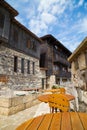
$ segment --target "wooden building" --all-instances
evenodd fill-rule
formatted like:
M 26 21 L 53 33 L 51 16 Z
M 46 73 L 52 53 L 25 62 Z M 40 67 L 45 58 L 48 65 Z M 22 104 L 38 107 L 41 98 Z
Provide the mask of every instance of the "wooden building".
M 21 89 L 27 87 L 41 87 L 41 80 L 42 76 L 40 72 L 39 64 L 40 54 L 40 49 L 41 39 L 39 38 L 33 33 L 20 23 L 14 17 L 18 15 L 18 12 L 5 1 L 4 0 L 0 0 L 0 88 L 3 86 L 8 86 L 9 88 L 16 89 Z
M 49 34 L 50 35 L 46 35 L 40 38 L 45 42 L 41 43 L 40 61 L 40 66 L 41 68 L 46 70 L 47 85 L 49 86 L 50 85 L 55 84 L 53 83 L 59 84 L 63 83 L 61 82 L 69 81 L 71 77 L 70 67 L 70 63 L 67 60 L 67 59 L 71 54 L 71 52 L 63 45 L 59 42 L 56 38 Z

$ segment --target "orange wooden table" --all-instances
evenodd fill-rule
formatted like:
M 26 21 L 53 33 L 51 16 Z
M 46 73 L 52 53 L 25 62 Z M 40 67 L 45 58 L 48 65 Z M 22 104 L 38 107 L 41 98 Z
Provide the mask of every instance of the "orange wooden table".
M 57 113 L 54 113 L 42 115 L 27 121 L 20 125 L 16 130 L 87 130 L 87 114 L 85 113 L 69 112 L 61 112 Z
M 40 100 L 42 102 L 48 103 L 49 99 L 49 98 L 51 94 L 43 94 L 45 95 L 38 96 L 38 100 Z M 66 94 L 61 94 L 64 95 L 68 98 L 69 101 L 76 99 L 75 98 L 73 95 Z

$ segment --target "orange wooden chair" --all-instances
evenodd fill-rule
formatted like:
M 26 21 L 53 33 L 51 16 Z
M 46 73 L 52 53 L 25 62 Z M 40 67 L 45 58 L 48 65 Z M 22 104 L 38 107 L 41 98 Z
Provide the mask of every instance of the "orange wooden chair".
M 61 93 L 65 94 L 66 91 L 65 88 L 60 88 L 60 93 L 63 94 Z
M 56 113 L 58 108 L 59 109 L 61 113 L 62 111 L 66 112 L 70 110 L 70 104 L 66 96 L 61 94 L 51 94 L 49 99 L 49 103 L 50 111 L 51 112 L 53 113 L 55 109 L 55 111 Z

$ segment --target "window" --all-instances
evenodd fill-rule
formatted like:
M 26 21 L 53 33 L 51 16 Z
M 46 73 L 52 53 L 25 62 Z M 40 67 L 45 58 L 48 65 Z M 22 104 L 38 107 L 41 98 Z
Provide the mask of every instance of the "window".
M 40 67 L 46 67 L 46 53 L 42 53 L 40 56 Z
M 29 40 L 27 40 L 27 48 L 30 48 L 31 46 L 31 41 Z
M 75 62 L 75 68 L 76 70 L 79 69 L 78 59 L 76 59 Z
M 27 64 L 27 73 L 30 74 L 30 61 L 28 59 Z
M 54 46 L 57 51 L 58 47 L 55 45 L 56 46 Z
M 0 13 L 0 28 L 3 28 L 4 26 L 4 19 L 5 19 L 4 15 Z
M 16 42 L 18 42 L 18 33 L 17 29 L 14 29 L 13 34 L 13 40 Z
M 24 73 L 24 59 L 22 57 L 21 62 L 21 73 Z
M 36 42 L 33 40 L 32 42 L 31 49 L 35 51 L 36 51 Z
M 33 74 L 35 74 L 35 62 L 32 63 Z
M 16 56 L 14 56 L 14 72 L 17 72 L 18 62 L 18 57 Z
M 30 50 L 36 51 L 37 47 L 36 49 L 36 42 L 33 40 L 28 39 L 27 42 L 27 48 L 32 49 Z

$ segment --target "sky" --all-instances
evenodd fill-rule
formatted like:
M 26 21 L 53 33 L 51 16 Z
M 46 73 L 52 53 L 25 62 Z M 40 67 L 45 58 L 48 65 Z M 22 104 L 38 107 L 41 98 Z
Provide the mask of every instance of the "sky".
M 72 52 L 73 52 L 84 39 L 87 35 L 87 0 L 4 0 L 7 2 L 14 8 L 19 12 L 19 14 L 16 18 L 17 20 L 31 31 L 39 37 L 41 37 L 45 35 L 50 34 L 52 35 L 58 40 L 68 49 Z

